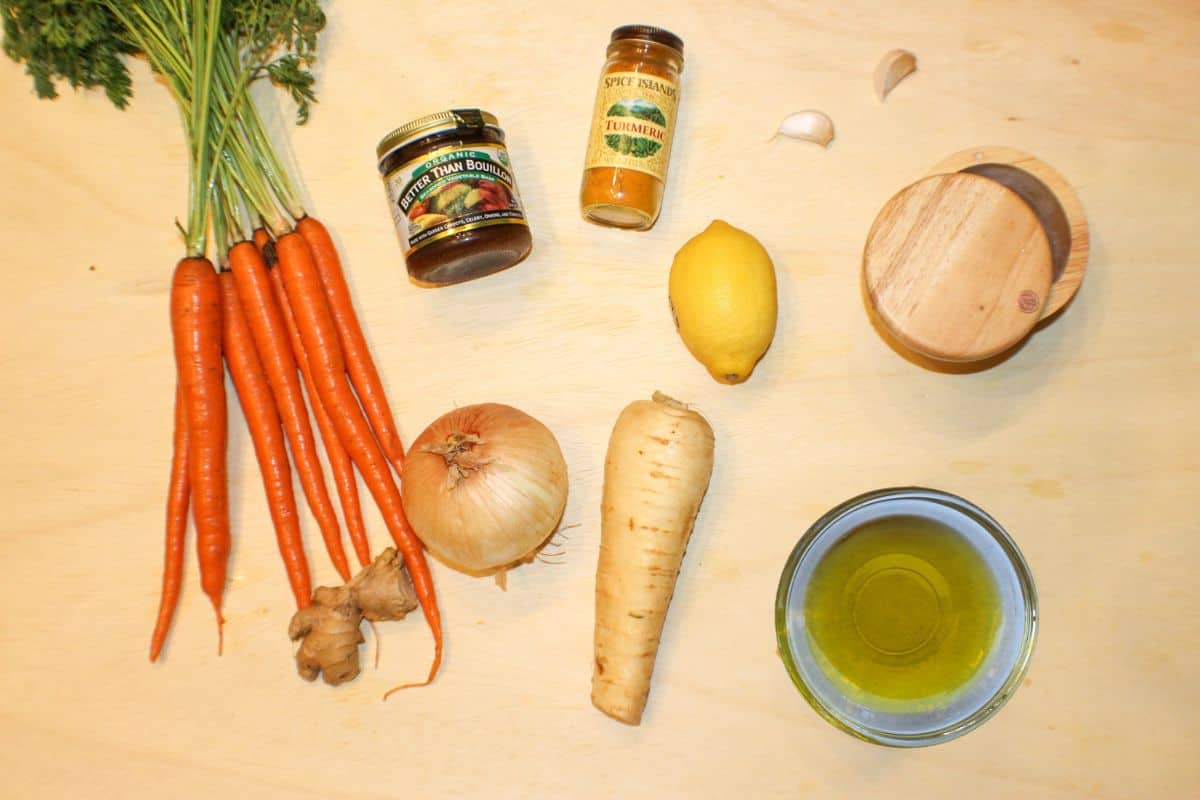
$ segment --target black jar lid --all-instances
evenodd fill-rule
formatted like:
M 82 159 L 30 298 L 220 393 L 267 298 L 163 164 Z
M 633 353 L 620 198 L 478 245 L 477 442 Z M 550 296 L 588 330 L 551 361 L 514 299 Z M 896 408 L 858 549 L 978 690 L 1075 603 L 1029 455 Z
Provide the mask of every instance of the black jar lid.
M 624 39 L 630 39 L 654 42 L 673 48 L 682 54 L 683 48 L 683 43 L 681 38 L 675 34 L 665 29 L 647 25 L 634 24 L 621 26 L 612 31 L 611 41 L 616 41 Z
M 418 118 L 392 131 L 383 138 L 377 147 L 377 157 L 381 160 L 397 148 L 435 133 L 452 130 L 476 130 L 489 127 L 499 130 L 499 123 L 495 115 L 479 109 L 453 109 Z

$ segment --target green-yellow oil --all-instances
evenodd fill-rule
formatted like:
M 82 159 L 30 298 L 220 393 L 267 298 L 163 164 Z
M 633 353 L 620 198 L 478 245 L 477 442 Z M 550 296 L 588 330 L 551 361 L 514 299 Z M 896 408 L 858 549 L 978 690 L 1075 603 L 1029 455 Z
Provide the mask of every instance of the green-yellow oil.
M 851 698 L 885 710 L 903 711 L 933 706 L 951 697 L 968 683 L 987 657 L 1000 621 L 999 592 L 982 555 L 956 531 L 934 520 L 913 516 L 894 516 L 867 522 L 834 545 L 816 566 L 805 595 L 805 621 L 817 657 L 829 679 Z

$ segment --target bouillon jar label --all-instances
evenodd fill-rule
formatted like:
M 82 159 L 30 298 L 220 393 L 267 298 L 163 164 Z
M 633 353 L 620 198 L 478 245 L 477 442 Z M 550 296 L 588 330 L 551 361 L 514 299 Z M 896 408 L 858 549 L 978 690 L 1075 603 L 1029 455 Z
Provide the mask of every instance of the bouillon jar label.
M 678 82 L 644 72 L 611 72 L 601 77 L 586 158 L 585 169 L 604 167 L 632 169 L 646 173 L 665 181 L 678 103 Z
M 524 212 L 512 174 L 507 151 L 502 145 L 482 144 L 450 147 L 435 151 L 398 167 L 384 177 L 393 217 L 404 241 L 406 255 L 431 242 L 468 230 L 496 224 L 527 224 Z

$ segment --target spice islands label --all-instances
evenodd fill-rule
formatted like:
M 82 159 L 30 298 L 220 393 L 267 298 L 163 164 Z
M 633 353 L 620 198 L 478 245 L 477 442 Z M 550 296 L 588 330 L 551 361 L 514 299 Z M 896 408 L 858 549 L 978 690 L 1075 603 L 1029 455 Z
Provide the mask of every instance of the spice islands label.
M 498 145 L 473 145 L 466 147 L 450 147 L 421 157 L 397 168 L 386 176 L 385 184 L 393 217 L 404 244 L 406 255 L 429 243 L 466 230 L 497 224 L 526 224 L 524 212 L 511 171 L 506 149 Z
M 646 73 L 628 72 L 614 72 L 603 76 L 600 82 L 584 168 L 608 167 L 638 170 L 665 181 L 678 103 L 678 84 L 668 79 Z

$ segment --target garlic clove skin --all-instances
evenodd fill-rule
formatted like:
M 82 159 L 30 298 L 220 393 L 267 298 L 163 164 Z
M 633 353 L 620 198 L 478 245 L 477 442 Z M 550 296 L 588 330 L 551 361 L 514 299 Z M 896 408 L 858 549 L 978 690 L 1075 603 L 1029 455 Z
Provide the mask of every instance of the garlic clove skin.
M 917 58 L 912 52 L 902 49 L 894 49 L 884 54 L 877 65 L 874 74 L 875 93 L 882 103 L 895 86 L 917 69 Z
M 824 113 L 818 110 L 809 109 L 790 114 L 781 122 L 775 135 L 812 142 L 826 148 L 835 136 L 833 121 Z

